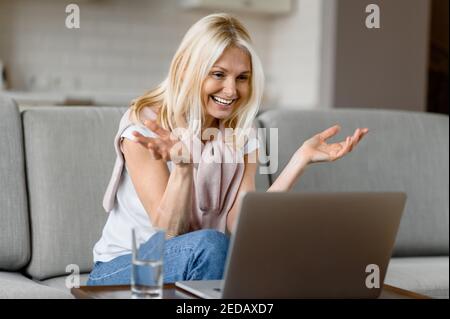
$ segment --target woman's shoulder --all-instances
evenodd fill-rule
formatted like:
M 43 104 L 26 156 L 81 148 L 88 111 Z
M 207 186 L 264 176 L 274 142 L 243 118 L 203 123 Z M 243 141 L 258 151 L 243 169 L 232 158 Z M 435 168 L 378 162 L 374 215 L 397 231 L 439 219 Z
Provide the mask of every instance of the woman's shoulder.
M 120 137 L 134 140 L 133 131 L 136 131 L 147 137 L 154 137 L 156 134 L 145 126 L 144 123 L 145 120 L 156 120 L 159 110 L 159 108 L 151 106 L 145 106 L 139 110 L 139 115 L 138 117 L 132 105 L 128 110 L 126 116 L 128 115 L 127 125 L 124 125 Z
M 137 112 L 133 105 L 132 104 L 127 111 L 125 115 L 128 115 L 128 118 L 132 125 L 133 124 L 138 125 L 143 125 L 144 120 L 154 120 L 157 118 L 160 108 L 156 106 L 146 106 L 141 108 Z
M 160 108 L 161 107 L 153 106 L 146 106 L 142 108 L 139 113 L 139 116 L 141 120 L 142 121 L 150 119 L 150 120 L 154 120 L 157 118 Z
M 138 132 L 142 135 L 146 137 L 153 137 L 151 138 L 158 136 L 155 133 L 146 127 L 142 125 L 133 124 L 129 126 L 121 133 L 121 138 L 126 138 L 134 141 L 135 139 L 133 133 L 134 132 Z

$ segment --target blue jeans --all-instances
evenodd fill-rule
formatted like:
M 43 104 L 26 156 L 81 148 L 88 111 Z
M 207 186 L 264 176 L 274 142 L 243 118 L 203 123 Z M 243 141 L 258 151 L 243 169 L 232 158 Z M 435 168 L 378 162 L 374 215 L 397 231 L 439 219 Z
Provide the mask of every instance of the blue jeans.
M 223 275 L 229 242 L 229 238 L 224 234 L 218 231 L 209 229 L 196 231 L 181 235 L 167 240 L 165 245 L 163 271 L 164 271 L 164 283 L 172 283 L 176 281 L 187 280 L 199 280 L 222 279 Z M 98 285 L 129 285 L 131 277 L 131 253 L 129 254 L 120 256 L 108 262 L 96 262 L 93 269 L 90 274 L 87 285 L 91 286 Z M 144 245 L 151 249 L 152 237 Z

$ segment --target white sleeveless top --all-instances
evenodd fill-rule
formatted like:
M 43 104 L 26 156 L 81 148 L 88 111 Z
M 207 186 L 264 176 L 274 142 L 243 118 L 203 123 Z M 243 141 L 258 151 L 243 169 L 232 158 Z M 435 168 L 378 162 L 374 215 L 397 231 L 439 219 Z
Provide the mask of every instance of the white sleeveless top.
M 137 194 L 125 164 L 125 169 L 122 173 L 118 188 L 116 195 L 116 201 L 114 207 L 109 213 L 108 219 L 103 229 L 102 235 L 100 239 L 95 245 L 93 249 L 94 262 L 107 262 L 117 257 L 131 253 L 131 229 L 136 227 L 136 236 L 140 239 L 147 240 L 154 234 L 149 216 L 143 206 Z M 133 131 L 137 131 L 143 135 L 149 137 L 154 137 L 158 135 L 145 127 L 136 125 L 132 125 L 125 130 L 120 137 L 134 140 Z M 259 147 L 257 138 L 249 140 L 244 149 L 244 155 L 254 151 Z M 170 173 L 174 164 L 170 161 L 166 162 Z

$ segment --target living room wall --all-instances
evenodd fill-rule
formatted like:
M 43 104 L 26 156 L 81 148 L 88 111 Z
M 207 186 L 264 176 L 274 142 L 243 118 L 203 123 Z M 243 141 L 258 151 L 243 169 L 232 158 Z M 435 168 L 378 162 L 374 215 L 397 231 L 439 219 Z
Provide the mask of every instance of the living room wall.
M 17 91 L 50 92 L 59 91 L 82 92 L 88 97 L 90 91 L 123 93 L 127 96 L 137 95 L 157 84 L 165 77 L 172 57 L 185 32 L 194 22 L 213 11 L 209 10 L 187 10 L 181 7 L 178 0 L 166 0 L 162 1 L 144 0 L 125 1 L 121 0 L 83 0 L 75 2 L 80 6 L 80 29 L 67 29 L 64 23 L 66 16 L 65 7 L 68 3 L 58 0 L 0 0 L 0 59 L 6 64 L 9 88 Z M 318 53 L 320 40 L 317 6 L 323 0 L 294 0 L 291 13 L 278 16 L 234 12 L 249 29 L 264 66 L 267 79 L 265 102 L 262 108 L 283 107 L 311 108 L 316 107 L 319 63 Z
M 280 15 L 270 15 L 234 13 L 248 26 L 265 69 L 266 77 L 265 99 L 262 108 L 275 108 L 320 109 L 348 107 L 402 109 L 425 111 L 426 97 L 429 9 L 429 0 L 293 0 L 291 13 Z M 165 77 L 171 58 L 188 27 L 212 10 L 186 10 L 179 5 L 179 0 L 154 1 L 150 0 L 78 0 L 81 12 L 81 29 L 67 29 L 64 24 L 66 2 L 58 0 L 0 0 L 0 59 L 5 64 L 9 89 L 22 92 L 81 92 L 88 97 L 90 92 L 121 93 L 128 99 L 139 94 L 158 83 Z M 366 16 L 365 7 L 372 3 L 378 4 L 381 11 L 381 28 L 368 30 L 364 25 Z M 116 100 L 115 94 L 110 100 Z

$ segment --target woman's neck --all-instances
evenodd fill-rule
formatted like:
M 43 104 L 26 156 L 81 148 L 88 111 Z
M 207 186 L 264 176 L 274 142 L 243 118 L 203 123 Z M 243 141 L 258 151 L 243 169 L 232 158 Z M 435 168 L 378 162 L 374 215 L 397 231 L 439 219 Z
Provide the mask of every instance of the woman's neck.
M 207 114 L 205 122 L 202 126 L 202 130 L 213 127 L 215 128 L 219 128 L 219 121 L 218 119 L 213 117 Z
M 205 122 L 202 126 L 202 136 L 203 138 L 203 133 L 206 129 L 211 128 L 216 128 L 218 129 L 220 124 L 220 120 L 218 120 L 218 119 L 208 115 L 206 118 Z

